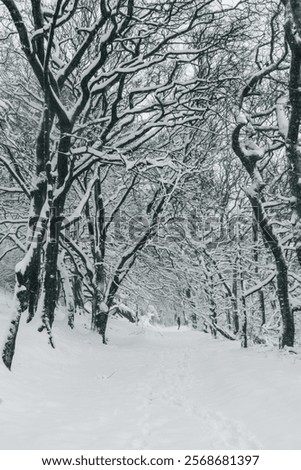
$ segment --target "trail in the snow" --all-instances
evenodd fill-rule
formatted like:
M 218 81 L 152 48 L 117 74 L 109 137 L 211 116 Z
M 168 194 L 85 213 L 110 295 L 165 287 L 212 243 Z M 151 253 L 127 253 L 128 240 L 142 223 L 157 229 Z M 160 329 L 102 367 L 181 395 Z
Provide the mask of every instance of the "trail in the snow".
M 301 449 L 301 437 L 298 431 L 301 420 L 300 402 L 301 382 L 301 361 L 277 355 L 241 350 L 238 344 L 220 340 L 215 341 L 207 335 L 187 329 L 140 329 L 118 321 L 112 321 L 110 332 L 111 342 L 104 348 L 96 335 L 73 333 L 57 328 L 57 350 L 46 349 L 43 338 L 33 349 L 33 338 L 24 330 L 18 349 L 14 372 L 10 374 L 0 367 L 1 390 L 0 421 L 0 449 L 252 449 Z M 32 331 L 36 342 L 37 333 Z
M 181 336 L 174 330 L 165 331 L 165 338 L 166 344 L 155 353 L 151 351 L 151 358 L 153 365 L 149 372 L 145 377 L 142 389 L 144 400 L 140 407 L 142 416 L 137 424 L 136 437 L 132 443 L 134 448 L 141 448 L 150 449 L 155 448 L 166 449 L 172 440 L 178 449 L 185 443 L 185 448 L 197 449 L 202 448 L 256 448 L 261 447 L 255 438 L 234 419 L 207 406 L 202 384 L 207 378 L 200 375 L 199 345 L 193 342 L 187 347 L 187 340 L 191 333 L 187 331 Z

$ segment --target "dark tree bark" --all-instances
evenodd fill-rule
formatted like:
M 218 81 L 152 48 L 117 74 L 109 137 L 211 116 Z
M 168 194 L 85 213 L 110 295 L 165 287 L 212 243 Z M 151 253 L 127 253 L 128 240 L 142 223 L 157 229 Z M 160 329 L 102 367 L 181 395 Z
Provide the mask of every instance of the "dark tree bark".
M 237 261 L 238 263 L 237 257 L 236 257 L 233 264 L 233 272 L 232 287 L 233 297 L 231 297 L 232 304 L 233 328 L 233 334 L 237 334 L 239 330 L 239 324 L 238 303 L 238 270 Z
M 299 263 L 301 266 L 301 149 L 299 135 L 300 131 L 301 113 L 301 35 L 300 12 L 300 5 L 298 1 L 291 1 L 283 2 L 286 6 L 286 17 L 285 28 L 286 40 L 289 45 L 291 52 L 289 87 L 289 93 L 290 115 L 288 121 L 284 112 L 282 112 L 282 118 L 285 122 L 285 128 L 279 121 L 279 132 L 285 138 L 286 148 L 286 154 L 289 165 L 289 178 L 290 190 L 292 195 L 291 204 L 294 222 L 293 226 L 295 247 Z
M 255 265 L 255 273 L 258 278 L 259 270 L 259 251 L 258 246 L 259 236 L 259 229 L 257 220 L 253 217 L 252 227 L 253 239 L 254 247 L 253 254 Z M 257 293 L 259 305 L 259 308 L 261 316 L 261 327 L 266 323 L 265 306 L 264 292 L 261 288 Z
M 14 312 L 13 318 L 10 325 L 9 332 L 6 339 L 2 352 L 2 359 L 6 367 L 11 370 L 12 363 L 15 351 L 16 341 L 19 325 L 22 313 L 27 309 L 28 303 L 27 304 L 28 298 L 27 293 L 21 278 L 21 274 L 18 275 L 19 281 L 17 281 L 15 289 L 15 306 L 16 312 Z
M 262 158 L 261 149 L 253 147 L 252 152 L 248 152 L 244 151 L 239 139 L 241 129 L 246 125 L 246 121 L 240 116 L 240 121 L 236 127 L 232 135 L 232 142 L 233 150 L 239 158 L 251 177 L 251 185 L 246 189 L 246 193 L 250 201 L 253 211 L 254 216 L 261 230 L 262 235 L 265 242 L 273 255 L 275 261 L 277 276 L 277 292 L 282 320 L 282 332 L 280 340 L 280 347 L 289 346 L 293 346 L 295 333 L 294 318 L 293 313 L 290 307 L 288 288 L 288 284 L 287 263 L 279 241 L 274 231 L 273 227 L 269 222 L 263 207 L 262 196 L 262 190 L 264 186 L 260 173 L 257 167 L 257 161 Z

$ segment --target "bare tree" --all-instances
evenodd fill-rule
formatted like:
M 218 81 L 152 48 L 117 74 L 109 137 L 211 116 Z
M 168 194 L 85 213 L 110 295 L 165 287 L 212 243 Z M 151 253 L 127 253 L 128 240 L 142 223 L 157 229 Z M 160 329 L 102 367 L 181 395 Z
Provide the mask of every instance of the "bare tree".
M 14 0 L 2 0 L 3 4 L 16 28 L 22 52 L 30 65 L 40 89 L 42 98 L 42 116 L 35 146 L 35 179 L 31 193 L 30 234 L 24 259 L 16 268 L 16 304 L 10 332 L 3 354 L 4 363 L 10 368 L 20 316 L 29 302 L 30 318 L 34 315 L 40 293 L 43 292 L 42 328 L 47 331 L 50 344 L 54 345 L 51 332 L 58 290 L 58 261 L 60 246 L 59 240 L 67 197 L 74 183 L 96 164 L 103 168 L 109 165 L 131 167 L 136 164 L 155 165 L 154 161 L 135 162 L 135 151 L 163 130 L 196 122 L 205 113 L 202 98 L 197 106 L 187 106 L 187 97 L 199 87 L 204 95 L 209 85 L 189 72 L 198 56 L 214 49 L 232 33 L 233 23 L 226 24 L 219 38 L 213 31 L 215 22 L 219 23 L 227 10 L 211 0 L 198 4 L 193 1 L 184 3 L 176 1 L 163 8 L 161 4 L 149 5 L 131 0 L 118 1 L 111 5 L 106 0 L 86 2 L 76 1 L 72 3 L 59 0 L 50 9 L 37 0 L 21 12 Z M 190 32 L 197 29 L 201 31 L 209 26 L 212 32 L 200 48 L 191 47 L 187 41 Z M 121 261 L 108 298 L 108 302 L 120 279 L 120 271 L 128 259 Z M 100 192 L 99 181 L 95 183 L 95 190 Z M 144 245 L 144 239 L 138 244 L 137 251 Z M 99 292 L 96 305 L 101 305 Z M 45 256 L 42 267 L 42 250 Z M 144 34 L 140 34 L 142 23 Z

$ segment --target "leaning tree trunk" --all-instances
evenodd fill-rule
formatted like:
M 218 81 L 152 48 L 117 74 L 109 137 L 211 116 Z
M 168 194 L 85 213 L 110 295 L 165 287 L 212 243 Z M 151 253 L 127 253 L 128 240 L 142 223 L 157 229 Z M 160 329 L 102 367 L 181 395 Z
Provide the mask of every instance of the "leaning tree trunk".
M 32 231 L 29 230 L 29 247 L 22 260 L 16 265 L 15 272 L 16 276 L 15 293 L 12 310 L 12 319 L 10 325 L 8 334 L 2 352 L 2 359 L 7 368 L 11 369 L 13 359 L 15 350 L 15 345 L 22 313 L 29 309 L 28 322 L 32 319 L 36 310 L 40 284 L 40 261 L 42 246 L 42 242 L 44 235 L 43 217 L 40 216 L 36 222 Z M 36 286 L 36 292 L 32 292 L 33 286 Z
M 40 235 L 43 236 L 43 229 L 38 221 L 35 231 L 35 234 L 32 242 L 22 260 L 16 266 L 15 270 L 16 276 L 15 293 L 12 310 L 12 319 L 10 325 L 8 334 L 2 352 L 2 358 L 5 365 L 10 369 L 11 368 L 15 350 L 16 339 L 18 332 L 21 317 L 22 313 L 26 311 L 28 307 L 29 299 L 32 303 L 30 313 L 27 321 L 31 320 L 35 312 L 34 307 L 36 308 L 37 304 L 37 296 L 30 295 L 29 286 L 35 285 L 39 286 L 40 270 L 34 271 L 34 266 L 36 269 L 40 266 L 34 262 L 40 257 L 41 250 L 40 241 Z M 30 278 L 31 283 L 27 282 Z M 39 289 L 36 293 L 39 294 Z
M 276 266 L 277 292 L 282 320 L 282 332 L 280 340 L 280 347 L 289 346 L 293 346 L 294 344 L 295 329 L 294 322 L 294 316 L 289 302 L 288 281 L 288 270 L 286 260 L 279 241 L 273 230 L 273 228 L 268 221 L 261 202 L 259 198 L 253 192 L 249 192 L 248 196 L 252 206 L 255 216 L 258 221 L 260 227 L 264 238 L 274 257 Z
M 26 289 L 22 283 L 17 281 L 15 289 L 14 309 L 13 318 L 10 324 L 9 330 L 2 352 L 2 359 L 6 367 L 11 370 L 12 363 L 15 351 L 16 340 L 20 321 L 22 312 L 26 310 L 27 306 L 27 294 Z M 20 276 L 18 281 L 21 281 Z
M 36 171 L 34 187 L 31 193 L 31 209 L 29 218 L 27 240 L 27 250 L 21 262 L 17 264 L 15 269 L 16 277 L 15 293 L 12 316 L 8 334 L 2 352 L 2 358 L 5 365 L 11 370 L 14 354 L 17 335 L 22 313 L 28 309 L 28 315 L 27 322 L 31 321 L 36 311 L 41 288 L 41 262 L 42 248 L 45 232 L 45 223 L 43 209 L 45 203 L 47 182 L 43 174 L 48 156 L 48 143 L 49 135 L 52 124 L 52 120 L 44 108 L 40 131 L 37 139 L 36 156 Z

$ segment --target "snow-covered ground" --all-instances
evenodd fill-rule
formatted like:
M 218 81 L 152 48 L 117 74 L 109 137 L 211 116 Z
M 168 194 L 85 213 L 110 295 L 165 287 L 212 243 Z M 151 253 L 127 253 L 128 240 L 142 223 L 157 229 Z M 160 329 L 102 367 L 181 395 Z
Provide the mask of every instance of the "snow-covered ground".
M 13 369 L 11 373 L 0 365 L 0 449 L 7 449 L 202 449 L 301 449 L 300 425 L 301 421 L 301 361 L 298 355 L 262 349 L 241 350 L 239 344 L 220 339 L 214 340 L 208 335 L 187 329 L 140 327 L 119 319 L 110 321 L 109 335 L 110 343 L 106 347 L 102 345 L 98 336 L 81 327 L 72 333 L 61 320 L 56 322 L 55 333 L 57 348 L 53 350 L 47 346 L 45 336 L 36 332 L 37 325 L 22 325 Z M 0 326 L 2 333 L 7 325 L 7 314 L 11 300 L 2 296 L 0 300 Z

